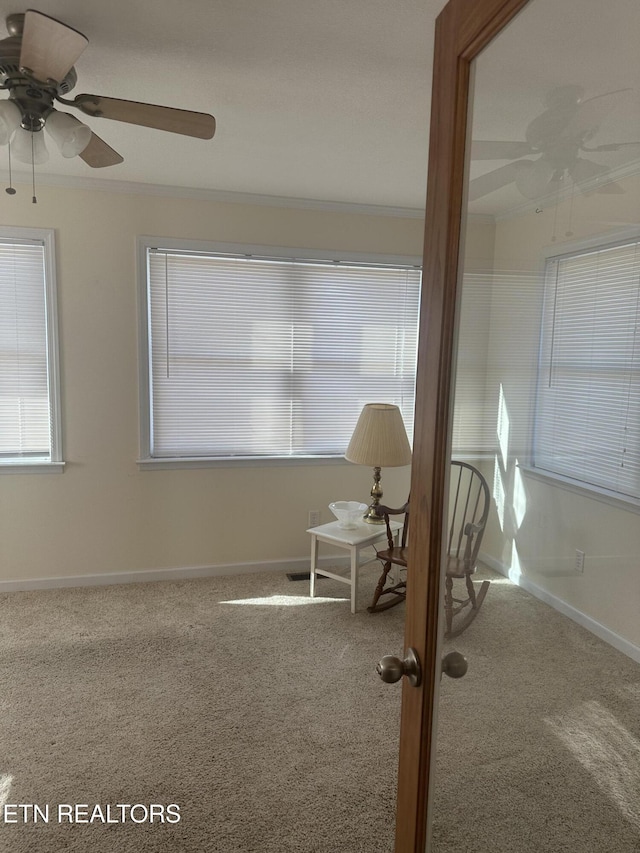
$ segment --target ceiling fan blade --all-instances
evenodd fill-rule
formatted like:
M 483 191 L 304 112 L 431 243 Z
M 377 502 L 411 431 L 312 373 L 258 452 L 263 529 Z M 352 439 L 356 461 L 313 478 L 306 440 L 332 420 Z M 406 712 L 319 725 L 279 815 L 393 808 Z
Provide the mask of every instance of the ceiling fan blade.
M 511 163 L 493 170 L 470 181 L 469 186 L 469 201 L 473 201 L 481 197 L 499 189 L 514 181 L 522 169 L 531 167 L 531 161 L 524 160 Z
M 607 194 L 622 194 L 624 190 L 621 185 L 609 179 L 611 170 L 607 167 L 582 158 L 578 158 L 573 166 L 569 169 L 569 173 L 582 192 L 587 193 L 595 191 Z M 590 181 L 597 181 L 597 185 L 589 184 Z M 588 185 L 580 188 L 580 184 L 586 184 Z
M 81 159 L 90 166 L 94 168 L 99 168 L 118 164 L 123 162 L 123 157 L 119 154 L 98 136 L 93 132 L 88 145 L 80 154 Z
M 583 146 L 581 150 L 589 152 L 605 152 L 622 150 L 628 147 L 635 147 L 640 148 L 640 141 L 628 141 L 630 142 L 625 142 L 604 144 L 588 148 Z
M 596 191 L 597 193 L 606 194 L 623 194 L 625 191 L 619 183 L 611 181 L 599 187 Z
M 590 180 L 603 177 L 610 172 L 610 168 L 583 158 L 576 158 L 575 162 L 569 169 L 569 173 L 574 181 L 579 184 Z
M 471 144 L 471 160 L 499 160 L 503 159 L 513 160 L 535 152 L 527 142 L 486 140 L 473 140 Z
M 605 117 L 620 103 L 626 99 L 631 89 L 625 88 L 590 98 L 580 103 L 574 115 L 570 118 L 561 134 L 562 137 L 571 139 L 579 138 L 586 142 L 596 133 Z
M 203 139 L 211 139 L 215 132 L 215 118 L 208 114 L 162 106 L 93 95 L 80 94 L 71 103 L 89 116 L 101 117 Z
M 20 57 L 20 66 L 29 69 L 29 73 L 39 81 L 46 82 L 50 79 L 60 83 L 64 78 L 87 46 L 89 40 L 80 33 L 55 19 L 42 14 L 34 10 L 28 10 L 25 14 Z

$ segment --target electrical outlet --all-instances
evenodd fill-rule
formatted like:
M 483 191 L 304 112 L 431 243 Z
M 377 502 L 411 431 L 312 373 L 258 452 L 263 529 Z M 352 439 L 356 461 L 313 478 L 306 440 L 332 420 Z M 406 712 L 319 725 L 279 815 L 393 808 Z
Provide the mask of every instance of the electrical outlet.
M 321 510 L 309 510 L 308 521 L 309 527 L 315 527 L 320 525 L 321 515 Z
M 584 573 L 585 552 L 580 550 L 576 549 L 575 556 L 575 568 L 576 572 L 580 573 Z

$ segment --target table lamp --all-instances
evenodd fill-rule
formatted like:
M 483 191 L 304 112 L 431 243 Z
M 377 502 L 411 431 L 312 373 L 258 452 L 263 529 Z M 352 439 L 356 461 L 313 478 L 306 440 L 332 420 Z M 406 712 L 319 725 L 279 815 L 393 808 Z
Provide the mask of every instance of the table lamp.
M 410 464 L 412 453 L 401 413 L 397 406 L 384 403 L 367 403 L 362 410 L 345 454 L 347 460 L 356 464 L 368 465 L 373 467 L 374 484 L 371 493 L 372 501 L 364 517 L 365 522 L 383 525 L 384 519 L 376 514 L 376 508 L 379 504 L 383 494 L 380 484 L 382 467 L 400 467 Z

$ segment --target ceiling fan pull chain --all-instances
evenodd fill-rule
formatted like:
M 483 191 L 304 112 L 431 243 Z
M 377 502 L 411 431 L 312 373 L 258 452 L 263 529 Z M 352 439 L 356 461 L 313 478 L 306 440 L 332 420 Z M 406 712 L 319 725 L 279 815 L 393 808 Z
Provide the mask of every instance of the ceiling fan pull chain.
M 16 194 L 16 191 L 12 184 L 12 175 L 11 152 L 11 143 L 9 140 L 8 147 L 8 159 L 9 181 L 9 186 L 5 190 L 7 194 L 12 195 Z
M 32 199 L 32 203 L 37 203 L 36 193 L 35 188 L 35 166 L 34 143 L 34 133 L 32 129 L 31 133 L 31 137 L 32 173 L 32 193 L 33 191 Z
M 565 237 L 570 237 L 574 236 L 574 232 L 572 230 L 573 206 L 575 194 L 576 184 L 573 180 L 570 199 L 569 210 L 569 214 L 568 229 L 565 233 Z
M 551 242 L 555 243 L 557 239 L 557 219 L 558 215 L 559 195 L 559 184 L 556 185 L 555 196 L 554 218 L 553 221 L 553 233 L 551 238 Z

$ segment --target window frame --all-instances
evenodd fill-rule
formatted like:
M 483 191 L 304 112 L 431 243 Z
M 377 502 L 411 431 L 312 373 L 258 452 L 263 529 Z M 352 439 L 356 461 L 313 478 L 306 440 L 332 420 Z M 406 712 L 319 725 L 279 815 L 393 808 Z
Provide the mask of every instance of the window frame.
M 152 418 L 151 413 L 151 361 L 149 328 L 150 318 L 147 275 L 147 250 L 160 247 L 171 250 L 191 252 L 250 255 L 266 258 L 349 262 L 359 264 L 408 266 L 421 271 L 422 258 L 416 255 L 385 255 L 373 253 L 361 253 L 252 244 L 219 242 L 143 235 L 137 238 L 138 350 L 139 403 L 139 457 L 137 462 L 140 469 L 161 469 L 224 467 L 259 467 L 308 465 L 346 464 L 343 455 L 253 456 L 226 457 L 206 456 L 155 457 L 151 455 Z
M 586 238 L 558 246 L 548 247 L 542 254 L 540 260 L 540 277 L 544 294 L 541 302 L 540 329 L 537 359 L 537 376 L 535 397 L 531 410 L 531 437 L 528 461 L 517 464 L 523 473 L 537 480 L 549 482 L 567 491 L 603 502 L 612 506 L 640 514 L 640 485 L 638 497 L 593 483 L 542 467 L 535 465 L 537 433 L 538 429 L 539 383 L 544 380 L 542 372 L 545 366 L 542 364 L 544 321 L 547 299 L 547 268 L 550 261 L 620 246 L 632 241 L 640 241 L 640 228 L 635 226 L 610 233 Z M 640 470 L 637 478 L 640 484 Z
M 61 406 L 61 392 L 59 342 L 59 323 L 58 319 L 55 238 L 55 230 L 29 227 L 0 226 L 0 238 L 5 240 L 26 241 L 42 243 L 44 250 L 44 288 L 45 310 L 45 330 L 47 350 L 47 376 L 50 413 L 51 439 L 49 459 L 10 457 L 0 460 L 0 473 L 63 473 L 65 465 L 63 454 Z

